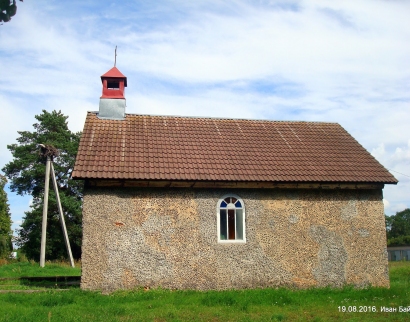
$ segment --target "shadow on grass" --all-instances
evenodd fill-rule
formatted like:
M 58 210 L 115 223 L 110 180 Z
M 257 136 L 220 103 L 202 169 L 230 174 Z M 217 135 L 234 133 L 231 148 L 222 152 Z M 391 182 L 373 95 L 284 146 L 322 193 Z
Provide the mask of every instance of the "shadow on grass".
M 32 277 L 4 278 L 0 279 L 2 281 L 9 281 L 7 282 L 16 281 L 20 285 L 28 287 L 55 288 L 80 288 L 80 282 L 81 276 L 49 276 L 47 277 Z

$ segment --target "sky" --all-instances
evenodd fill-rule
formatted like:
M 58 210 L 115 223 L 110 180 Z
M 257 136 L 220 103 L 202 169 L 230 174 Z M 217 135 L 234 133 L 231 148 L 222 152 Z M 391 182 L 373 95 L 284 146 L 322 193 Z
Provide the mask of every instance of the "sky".
M 117 67 L 127 77 L 128 85 L 126 89 L 127 113 L 277 120 L 338 122 L 400 181 L 397 185 L 386 185 L 384 189 L 385 214 L 392 215 L 410 206 L 410 0 L 345 0 L 319 1 L 219 0 L 95 1 L 26 0 L 18 3 L 17 13 L 10 22 L 0 25 L 0 169 L 13 158 L 6 145 L 16 143 L 17 131 L 33 131 L 34 117 L 43 111 L 61 110 L 67 116 L 70 131 L 82 131 L 87 111 L 97 111 L 101 92 L 101 75 L 113 67 L 115 46 L 117 46 Z M 17 196 L 6 185 L 14 228 L 18 229 L 31 201 L 31 196 Z

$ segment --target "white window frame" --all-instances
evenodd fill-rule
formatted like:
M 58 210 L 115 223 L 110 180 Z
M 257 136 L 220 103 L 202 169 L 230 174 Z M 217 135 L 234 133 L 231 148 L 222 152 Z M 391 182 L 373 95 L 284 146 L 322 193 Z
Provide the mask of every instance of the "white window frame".
M 245 204 L 243 200 L 238 196 L 234 194 L 227 194 L 222 197 L 219 200 L 217 204 L 216 210 L 217 214 L 217 233 L 218 243 L 226 244 L 230 244 L 234 243 L 241 244 L 246 243 L 246 221 Z M 235 208 L 238 209 L 242 209 L 243 214 L 242 216 L 243 238 L 244 239 L 228 239 L 224 240 L 220 239 L 220 210 L 223 209 L 229 210 L 229 207 L 223 208 L 220 207 L 221 203 L 228 197 L 231 197 L 236 199 L 241 202 L 242 207 L 240 208 Z M 236 228 L 236 215 L 235 217 L 235 230 Z M 226 212 L 227 217 L 228 216 L 228 212 Z

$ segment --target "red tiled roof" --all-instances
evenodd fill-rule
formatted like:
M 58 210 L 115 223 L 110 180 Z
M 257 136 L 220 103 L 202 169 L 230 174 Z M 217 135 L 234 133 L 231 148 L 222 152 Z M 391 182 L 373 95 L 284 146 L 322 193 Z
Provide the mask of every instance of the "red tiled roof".
M 127 114 L 124 120 L 113 120 L 99 119 L 95 112 L 89 112 L 86 121 L 72 177 L 76 179 L 125 179 L 148 180 L 243 181 L 296 182 L 398 183 L 396 179 L 377 161 L 348 133 L 339 124 L 333 123 L 250 120 L 137 115 Z

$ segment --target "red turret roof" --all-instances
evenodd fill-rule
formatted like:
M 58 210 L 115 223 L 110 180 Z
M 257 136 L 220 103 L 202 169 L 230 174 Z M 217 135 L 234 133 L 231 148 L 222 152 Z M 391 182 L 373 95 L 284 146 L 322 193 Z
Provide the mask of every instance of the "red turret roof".
M 116 67 L 113 67 L 107 72 L 101 76 L 101 80 L 103 80 L 103 78 L 123 78 L 124 80 L 124 84 L 126 88 L 127 86 L 127 77 L 120 72 Z

